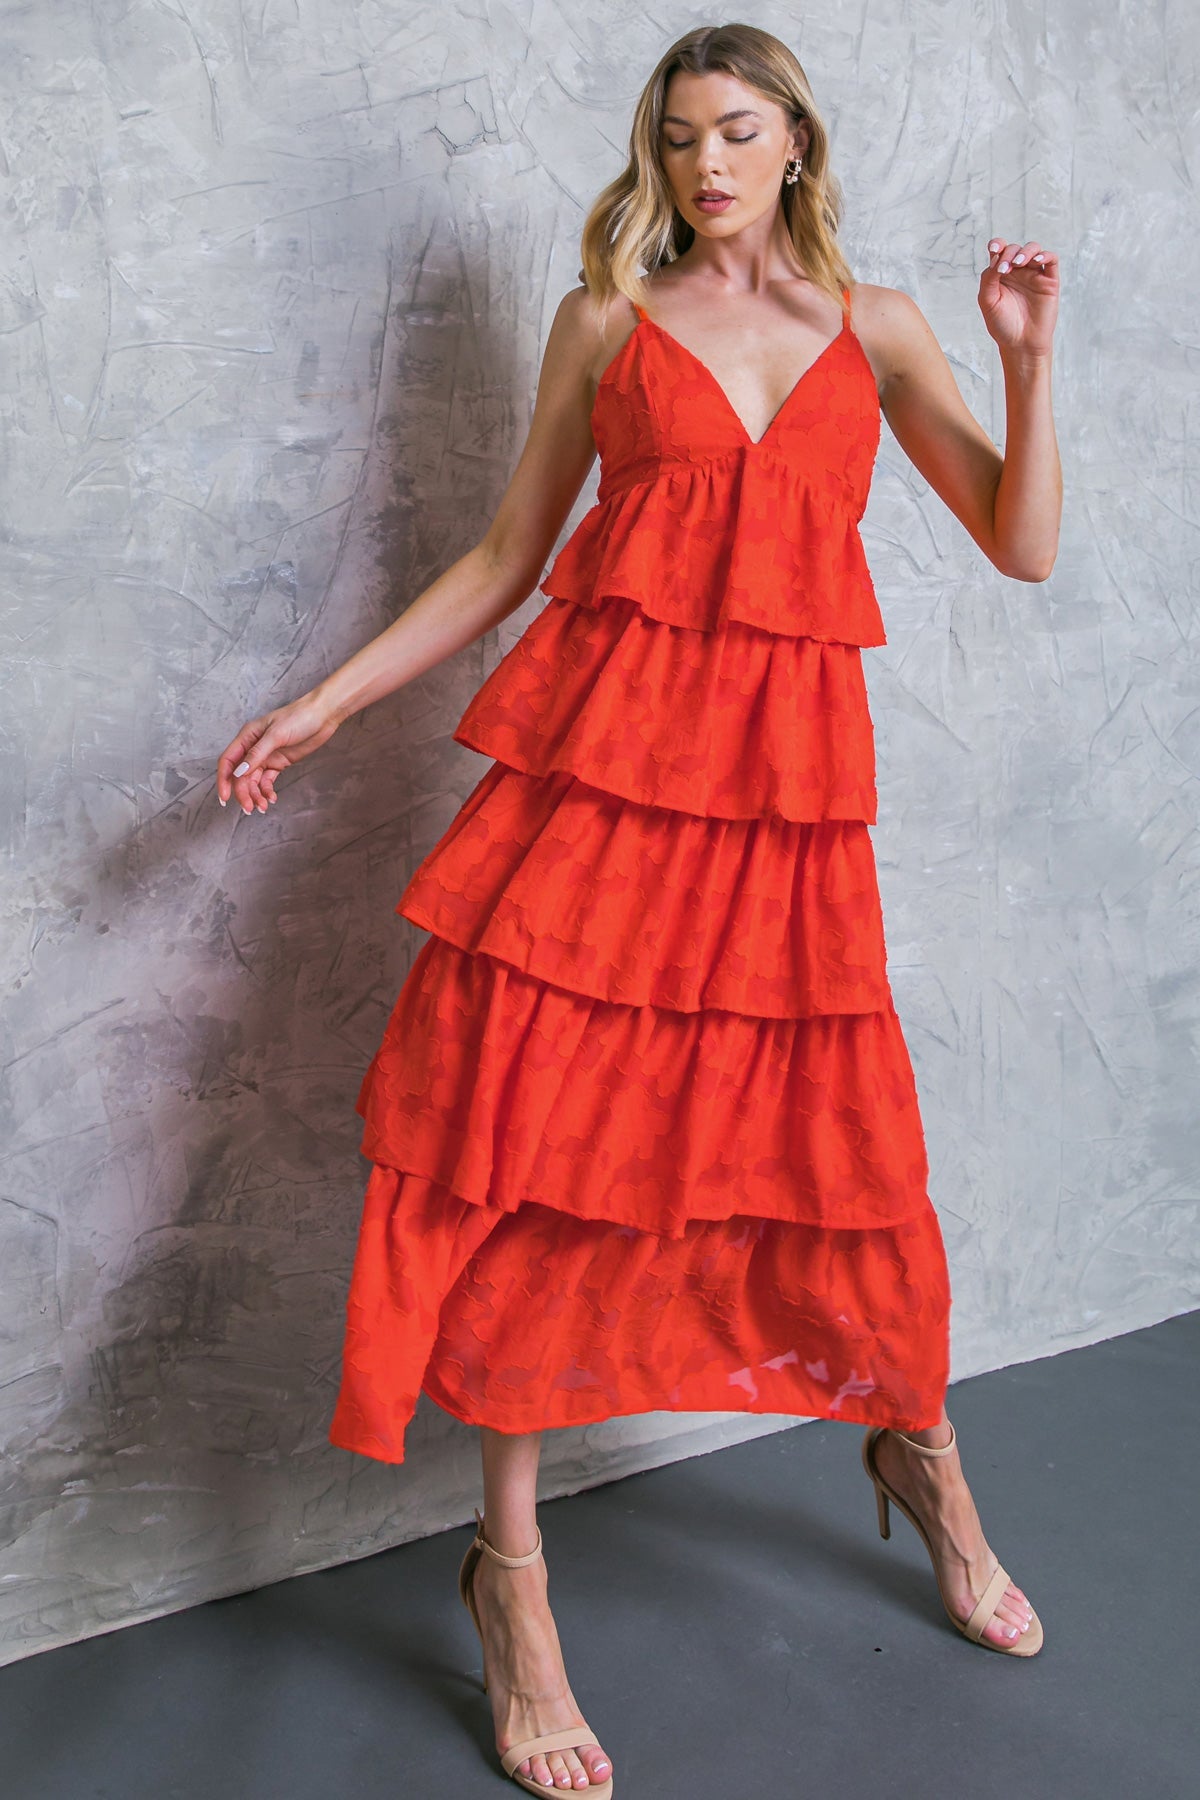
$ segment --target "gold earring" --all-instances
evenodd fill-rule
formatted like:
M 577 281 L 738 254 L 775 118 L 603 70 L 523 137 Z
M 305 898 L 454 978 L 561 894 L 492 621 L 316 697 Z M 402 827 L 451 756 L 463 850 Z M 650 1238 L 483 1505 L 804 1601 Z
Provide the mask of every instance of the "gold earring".
M 794 184 L 799 178 L 802 165 L 802 157 L 788 158 L 785 175 L 786 184 Z

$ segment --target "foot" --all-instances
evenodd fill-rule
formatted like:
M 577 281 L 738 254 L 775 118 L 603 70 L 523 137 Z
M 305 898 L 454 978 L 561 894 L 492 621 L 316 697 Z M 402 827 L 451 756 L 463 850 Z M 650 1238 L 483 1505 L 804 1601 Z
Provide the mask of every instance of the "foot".
M 578 1747 L 536 1754 L 517 1765 L 518 1772 L 551 1789 L 584 1791 L 611 1778 L 611 1763 L 599 1745 L 588 1737 L 586 1724 L 568 1683 L 556 1627 L 547 1599 L 548 1575 L 544 1557 L 524 1567 L 504 1568 L 481 1554 L 472 1574 L 484 1648 L 484 1669 L 493 1710 L 497 1752 L 501 1755 L 515 1742 L 580 1725 L 582 1738 Z
M 976 1508 L 962 1472 L 957 1444 L 946 1457 L 923 1458 L 891 1430 L 884 1430 L 874 1441 L 874 1458 L 879 1474 L 906 1502 L 926 1527 L 938 1565 L 945 1601 L 956 1618 L 965 1624 L 997 1567 L 999 1560 L 986 1542 Z M 1022 1590 L 1010 1581 L 982 1635 L 989 1644 L 1007 1649 L 1028 1630 L 1033 1611 Z M 936 1446 L 943 1434 L 930 1432 Z

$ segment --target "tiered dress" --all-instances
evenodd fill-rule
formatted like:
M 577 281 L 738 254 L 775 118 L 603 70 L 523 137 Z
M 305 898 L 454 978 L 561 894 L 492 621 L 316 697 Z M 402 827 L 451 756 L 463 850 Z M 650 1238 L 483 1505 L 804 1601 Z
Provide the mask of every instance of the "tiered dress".
M 859 532 L 881 431 L 877 388 L 844 291 L 844 322 L 755 442 L 707 366 L 644 312 L 600 380 L 591 421 L 602 468 L 596 499 L 540 584 L 549 601 L 475 694 L 453 737 L 494 760 L 404 890 L 395 910 L 430 933 L 403 985 L 357 1100 L 371 1169 L 348 1296 L 342 1380 L 328 1436 L 338 1446 L 396 1464 L 421 1390 L 457 1419 L 515 1434 L 658 1409 L 791 1414 L 918 1429 L 938 1421 L 948 1377 L 950 1289 L 910 1060 L 890 989 L 870 825 L 876 822 L 874 746 L 860 648 L 887 642 Z

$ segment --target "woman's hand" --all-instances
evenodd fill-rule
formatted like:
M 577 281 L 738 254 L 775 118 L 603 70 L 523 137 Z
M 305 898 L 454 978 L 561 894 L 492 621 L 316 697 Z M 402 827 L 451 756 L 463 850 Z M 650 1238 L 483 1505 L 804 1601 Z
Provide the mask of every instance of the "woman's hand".
M 1058 256 L 1044 249 L 1036 242 L 1020 243 L 994 238 L 989 241 L 989 263 L 981 275 L 978 299 L 988 332 L 1003 350 L 1015 350 L 1032 355 L 1049 354 L 1056 319 L 1059 289 Z
M 342 721 L 312 693 L 246 723 L 220 756 L 217 765 L 217 793 L 222 806 L 233 793 L 246 814 L 263 811 L 278 798 L 273 788 L 276 775 L 321 747 L 334 733 Z

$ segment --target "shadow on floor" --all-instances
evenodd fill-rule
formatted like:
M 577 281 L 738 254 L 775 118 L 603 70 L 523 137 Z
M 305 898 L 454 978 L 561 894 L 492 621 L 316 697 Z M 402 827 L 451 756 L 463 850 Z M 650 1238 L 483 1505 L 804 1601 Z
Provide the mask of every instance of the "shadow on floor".
M 616 1800 L 741 1800 L 744 1795 L 829 1800 L 1183 1800 L 1196 1792 L 1196 1578 L 1187 1503 L 1196 1486 L 1200 1311 L 1093 1346 L 955 1383 L 948 1403 L 991 1546 L 1037 1607 L 1047 1632 L 1042 1655 L 1020 1662 L 970 1646 L 946 1620 L 921 1540 L 895 1512 L 891 1541 L 878 1538 L 872 1493 L 859 1463 L 860 1427 L 813 1422 L 540 1505 L 552 1596 L 574 1692 L 614 1762 Z M 472 1533 L 466 1526 L 364 1559 L 61 1648 L 0 1670 L 0 1785 L 6 1800 L 483 1800 L 522 1791 L 499 1772 L 474 1629 L 456 1593 L 456 1569 Z

